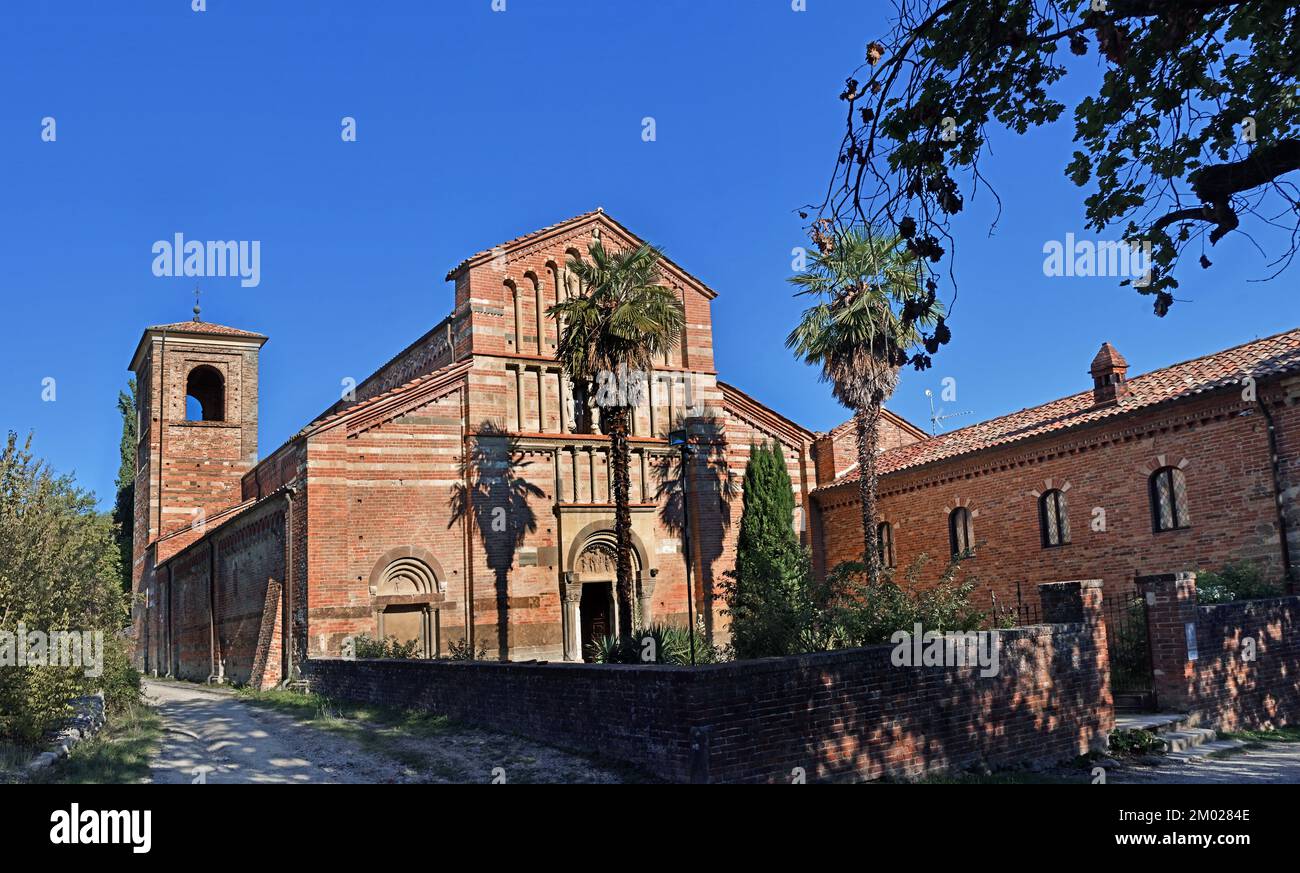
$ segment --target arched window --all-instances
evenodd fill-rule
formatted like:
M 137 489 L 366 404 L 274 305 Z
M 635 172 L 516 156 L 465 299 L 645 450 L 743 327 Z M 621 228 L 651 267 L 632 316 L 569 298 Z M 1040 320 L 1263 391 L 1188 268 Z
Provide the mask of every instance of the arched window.
M 878 524 L 877 529 L 877 538 L 878 556 L 881 567 L 891 568 L 895 566 L 894 547 L 893 539 L 892 524 L 886 521 Z
M 1070 543 L 1070 533 L 1065 493 L 1058 489 L 1053 489 L 1043 493 L 1039 500 L 1039 512 L 1043 548 L 1060 546 Z
M 1150 478 L 1149 488 L 1153 525 L 1153 531 L 1160 532 L 1190 527 L 1185 479 L 1182 470 L 1176 467 L 1167 466 L 1159 469 Z
M 191 370 L 187 377 L 186 386 L 186 419 L 192 421 L 225 421 L 225 411 L 224 380 L 219 370 L 209 365 L 201 365 Z
M 964 555 L 972 550 L 974 542 L 972 518 L 968 508 L 959 506 L 951 511 L 949 518 L 949 528 L 951 552 L 954 557 Z

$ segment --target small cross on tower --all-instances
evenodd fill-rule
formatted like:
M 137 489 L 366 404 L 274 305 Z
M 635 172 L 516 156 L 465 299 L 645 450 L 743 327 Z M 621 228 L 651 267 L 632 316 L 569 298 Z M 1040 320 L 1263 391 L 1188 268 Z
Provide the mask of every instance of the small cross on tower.
M 193 319 L 194 322 L 201 322 L 200 294 L 201 292 L 199 286 L 196 284 L 194 293 L 195 297 L 195 305 L 193 309 L 194 314 Z

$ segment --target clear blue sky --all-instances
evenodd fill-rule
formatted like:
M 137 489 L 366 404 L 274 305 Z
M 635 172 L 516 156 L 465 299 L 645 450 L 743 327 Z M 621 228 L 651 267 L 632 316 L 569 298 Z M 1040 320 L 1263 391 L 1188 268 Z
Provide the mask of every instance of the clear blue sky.
M 889 8 L 883 1 L 807 0 L 808 12 L 792 12 L 788 0 L 510 0 L 504 13 L 492 13 L 489 0 L 394 2 L 209 0 L 207 13 L 192 13 L 187 0 L 100 4 L 6 1 L 0 13 L 0 264 L 5 328 L 0 346 L 0 430 L 35 431 L 37 451 L 111 503 L 121 428 L 114 401 L 143 326 L 189 318 L 194 280 L 153 277 L 151 245 L 180 231 L 191 239 L 261 240 L 261 285 L 242 289 L 237 279 L 205 279 L 204 318 L 269 334 L 261 369 L 261 449 L 264 456 L 337 396 L 341 378 L 361 378 L 448 313 L 453 299 L 445 271 L 467 254 L 600 205 L 720 292 L 714 306 L 716 358 L 720 376 L 809 428 L 827 429 L 847 417 L 812 370 L 790 359 L 782 344 L 802 305 L 789 292 L 790 248 L 804 243 L 795 209 L 823 190 L 844 119 L 837 93 Z M 922 426 L 929 416 L 923 389 L 957 379 L 956 427 L 1084 389 L 1089 362 L 1102 340 L 1113 341 L 1139 372 L 1299 325 L 1294 271 L 1268 284 L 1252 283 L 1270 272 L 1244 235 L 1221 243 L 1211 271 L 1185 270 L 1181 303 L 1162 321 L 1151 315 L 1149 301 L 1111 279 L 1044 278 L 1042 245 L 1071 231 L 1083 236 L 1081 195 L 1061 174 L 1072 148 L 1068 123 L 1021 139 L 1002 135 L 984 169 L 1002 197 L 1002 219 L 991 237 L 992 199 L 979 196 L 962 219 L 953 342 L 927 374 L 906 373 L 891 408 Z M 341 117 L 357 118 L 358 142 L 340 141 Z M 56 118 L 57 142 L 41 142 L 41 118 Z M 657 121 L 657 142 L 641 141 L 641 119 Z M 57 379 L 57 401 L 40 399 L 45 377 Z

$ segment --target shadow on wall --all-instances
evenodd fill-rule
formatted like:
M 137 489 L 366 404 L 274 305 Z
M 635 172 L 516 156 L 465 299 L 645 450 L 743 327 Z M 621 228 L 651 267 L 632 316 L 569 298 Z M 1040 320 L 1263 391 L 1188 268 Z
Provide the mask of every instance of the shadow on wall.
M 893 666 L 891 645 L 720 666 L 706 696 L 708 712 L 728 714 L 723 719 L 703 718 L 692 741 L 706 749 L 703 761 L 693 762 L 693 781 L 790 782 L 803 772 L 809 780 L 836 781 L 913 777 L 974 767 L 994 769 L 1063 760 L 1101 747 L 1114 722 L 1100 589 L 1081 611 L 1048 619 L 1071 623 L 994 631 L 1000 652 L 997 673 L 983 677 L 978 667 Z
M 739 480 L 727 465 L 725 434 L 721 420 L 695 420 L 690 428 L 691 444 L 691 475 L 688 483 L 690 502 L 690 546 L 698 558 L 691 581 L 695 589 L 691 594 L 705 623 L 705 633 L 712 642 L 714 634 L 715 564 L 721 555 L 726 534 L 731 524 L 731 500 L 739 491 Z M 660 506 L 659 516 L 662 526 L 680 539 L 684 536 L 683 473 L 682 453 L 673 452 L 667 463 L 655 467 L 656 501 Z M 679 416 L 671 425 L 671 429 L 686 429 L 685 420 Z
M 520 473 L 532 464 L 523 460 L 516 444 L 498 424 L 484 420 L 472 438 L 470 450 L 462 462 L 460 483 L 453 490 L 450 502 L 451 516 L 448 527 L 467 519 L 475 525 L 479 533 L 487 564 L 494 576 L 499 660 L 506 661 L 509 655 L 509 572 L 514 563 L 515 554 L 527 534 L 537 529 L 536 517 L 529 499 L 546 496 L 544 490 L 530 482 Z

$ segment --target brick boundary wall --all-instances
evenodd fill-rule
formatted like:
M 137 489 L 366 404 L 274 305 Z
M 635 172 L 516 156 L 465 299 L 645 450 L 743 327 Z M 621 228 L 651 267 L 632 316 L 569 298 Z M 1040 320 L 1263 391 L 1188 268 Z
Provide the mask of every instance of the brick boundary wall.
M 315 658 L 304 665 L 312 689 L 329 697 L 437 712 L 457 720 L 523 735 L 552 745 L 631 764 L 670 782 L 790 782 L 800 767 L 809 781 L 843 781 L 920 775 L 978 765 L 997 767 L 1060 761 L 1102 747 L 1114 723 L 1099 581 L 1049 584 L 1049 620 L 1065 622 L 996 632 L 1000 671 L 982 678 L 977 667 L 903 667 L 892 664 L 893 645 L 698 667 L 429 661 L 357 661 Z
M 1187 572 L 1138 577 L 1138 587 L 1147 600 L 1154 684 L 1159 708 L 1190 713 L 1194 721 L 1226 730 L 1300 724 L 1300 597 L 1294 596 L 1202 606 L 1198 602 L 1195 573 Z M 1189 643 L 1195 641 L 1195 660 Z M 1253 661 L 1248 657 L 1253 646 Z

